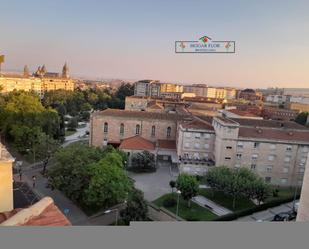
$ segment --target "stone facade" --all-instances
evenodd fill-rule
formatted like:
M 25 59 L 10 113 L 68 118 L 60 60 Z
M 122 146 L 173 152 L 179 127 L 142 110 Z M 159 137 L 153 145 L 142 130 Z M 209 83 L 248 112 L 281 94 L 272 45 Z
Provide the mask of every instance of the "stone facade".
M 0 213 L 13 210 L 13 178 L 12 169 L 13 159 L 11 156 L 1 143 L 0 144 Z
M 303 183 L 302 187 L 300 200 L 297 217 L 296 221 L 309 221 L 309 161 L 308 159 L 306 166 L 306 168 Z

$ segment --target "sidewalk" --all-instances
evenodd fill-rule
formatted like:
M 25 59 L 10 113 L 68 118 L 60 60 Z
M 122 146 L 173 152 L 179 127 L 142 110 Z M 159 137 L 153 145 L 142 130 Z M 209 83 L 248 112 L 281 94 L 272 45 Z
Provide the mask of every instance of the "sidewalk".
M 219 216 L 222 216 L 227 214 L 232 213 L 232 211 L 219 205 L 212 201 L 204 197 L 204 196 L 199 195 L 194 197 L 193 196 L 192 200 L 199 205 L 205 208 L 208 208 L 210 211 Z
M 42 176 L 39 171 L 32 170 L 34 171 L 28 171 L 24 173 L 23 177 L 23 181 L 27 182 L 31 188 L 32 186 L 32 176 L 36 174 L 36 186 L 32 190 L 40 197 L 48 196 L 52 198 L 58 207 L 70 221 L 72 225 L 92 225 L 88 221 L 88 216 L 78 207 L 70 200 L 58 190 L 52 190 L 46 187 L 47 183 L 47 179 Z

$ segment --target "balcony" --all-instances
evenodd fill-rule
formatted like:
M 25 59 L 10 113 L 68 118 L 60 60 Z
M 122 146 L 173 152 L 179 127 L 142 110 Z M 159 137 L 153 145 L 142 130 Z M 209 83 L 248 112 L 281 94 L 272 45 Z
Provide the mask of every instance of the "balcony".
M 200 159 L 194 158 L 183 157 L 179 156 L 179 162 L 185 164 L 192 164 L 199 165 L 214 166 L 215 164 L 215 163 L 212 159 L 204 158 Z

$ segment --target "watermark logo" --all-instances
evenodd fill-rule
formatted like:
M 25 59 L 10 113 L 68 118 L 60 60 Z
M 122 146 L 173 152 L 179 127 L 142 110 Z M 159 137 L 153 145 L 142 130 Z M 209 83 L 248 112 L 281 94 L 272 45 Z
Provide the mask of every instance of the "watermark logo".
M 193 41 L 175 41 L 175 52 L 178 53 L 235 53 L 235 41 L 229 41 L 231 40 L 223 41 L 216 41 L 211 38 L 207 36 L 203 36 L 198 39 L 199 40 Z

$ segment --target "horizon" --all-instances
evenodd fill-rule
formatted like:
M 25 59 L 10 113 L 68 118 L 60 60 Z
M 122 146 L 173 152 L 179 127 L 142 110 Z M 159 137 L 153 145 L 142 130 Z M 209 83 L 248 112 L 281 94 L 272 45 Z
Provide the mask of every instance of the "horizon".
M 6 60 L 2 67 L 2 71 L 22 71 L 24 65 L 28 65 L 30 71 L 35 71 L 39 65 L 45 64 L 49 71 L 60 72 L 64 63 L 68 63 L 71 75 L 92 79 L 102 79 L 137 80 L 147 78 L 160 80 L 162 82 L 185 84 L 197 84 L 201 83 L 212 86 L 263 88 L 271 87 L 286 88 L 304 88 L 309 85 L 309 76 L 306 72 L 309 64 L 309 33 L 305 31 L 305 25 L 309 20 L 306 12 L 309 2 L 299 1 L 292 3 L 281 2 L 279 5 L 274 1 L 247 3 L 236 1 L 232 4 L 228 1 L 217 3 L 210 1 L 199 1 L 188 3 L 184 1 L 168 2 L 157 1 L 156 3 L 140 1 L 132 1 L 128 3 L 121 3 L 86 1 L 63 2 L 58 0 L 52 2 L 48 1 L 29 0 L 23 8 L 19 8 L 20 2 L 14 0 L 2 4 L 3 13 L 0 25 L 2 33 L 0 53 L 6 55 Z M 175 40 L 196 40 L 205 35 L 217 40 L 236 40 L 236 54 L 175 54 Z

